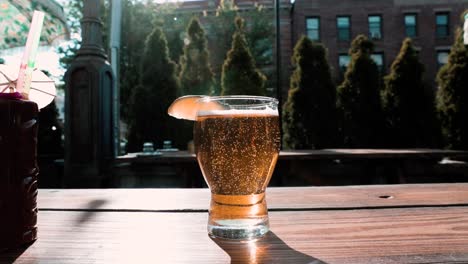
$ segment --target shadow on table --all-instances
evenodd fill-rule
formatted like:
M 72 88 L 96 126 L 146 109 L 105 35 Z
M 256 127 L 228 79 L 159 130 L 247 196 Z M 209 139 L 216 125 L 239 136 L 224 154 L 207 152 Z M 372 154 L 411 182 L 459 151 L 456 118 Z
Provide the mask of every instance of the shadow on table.
M 29 246 L 33 244 L 35 242 L 31 242 L 33 243 L 30 243 L 15 249 L 9 249 L 5 251 L 1 251 L 0 249 L 0 263 L 13 263 L 27 250 Z
M 211 238 L 214 242 L 224 250 L 231 258 L 231 264 L 244 263 L 260 263 L 271 264 L 278 263 L 313 264 L 326 264 L 325 262 L 297 251 L 290 247 L 272 232 L 271 231 L 262 238 L 256 241 L 248 242 L 237 242 L 215 238 Z
M 86 208 L 87 210 L 84 212 L 82 214 L 78 220 L 78 224 L 82 224 L 90 220 L 103 205 L 107 203 L 107 201 L 102 199 L 98 199 L 90 202 L 88 204 Z

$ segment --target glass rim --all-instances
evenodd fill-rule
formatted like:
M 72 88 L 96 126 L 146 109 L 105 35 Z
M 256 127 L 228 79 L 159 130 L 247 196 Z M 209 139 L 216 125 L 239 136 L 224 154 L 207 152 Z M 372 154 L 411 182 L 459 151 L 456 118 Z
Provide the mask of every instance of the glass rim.
M 278 99 L 277 99 L 273 97 L 262 96 L 248 95 L 226 95 L 224 96 L 205 96 L 197 100 L 197 101 L 204 102 L 214 101 L 231 100 L 255 100 L 262 101 L 266 104 L 269 103 L 273 103 L 277 104 L 279 103 Z

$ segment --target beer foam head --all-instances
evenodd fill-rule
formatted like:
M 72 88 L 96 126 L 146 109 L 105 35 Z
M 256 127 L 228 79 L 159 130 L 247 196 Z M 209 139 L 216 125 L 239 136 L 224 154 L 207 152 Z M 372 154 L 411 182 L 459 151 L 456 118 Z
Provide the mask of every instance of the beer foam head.
M 248 115 L 255 116 L 277 116 L 279 115 L 277 110 L 270 108 L 266 108 L 264 109 L 238 109 L 216 110 L 201 110 L 197 112 L 197 116 L 199 117 L 210 116 L 224 116 L 239 115 L 244 116 Z

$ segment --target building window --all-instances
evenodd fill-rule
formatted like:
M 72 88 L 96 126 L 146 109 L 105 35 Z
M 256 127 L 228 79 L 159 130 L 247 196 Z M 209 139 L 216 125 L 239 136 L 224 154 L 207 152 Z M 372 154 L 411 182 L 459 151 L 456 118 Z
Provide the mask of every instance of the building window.
M 375 53 L 371 55 L 371 58 L 376 64 L 380 73 L 383 73 L 385 69 L 384 66 L 384 57 L 383 53 Z
M 440 50 L 442 51 L 437 51 L 437 65 L 439 69 L 441 67 L 448 63 L 449 51 L 447 50 Z
M 449 36 L 449 14 L 447 13 L 436 13 L 436 37 L 440 38 L 444 38 L 448 36 Z
M 417 15 L 415 14 L 405 14 L 404 18 L 405 32 L 407 37 L 416 37 L 418 32 L 417 31 Z
M 369 37 L 372 39 L 382 39 L 382 17 L 379 15 L 370 15 L 368 18 L 369 33 Z
M 350 17 L 348 16 L 338 16 L 337 19 L 337 26 L 338 36 L 338 40 L 343 41 L 349 41 L 351 36 L 350 29 Z
M 339 54 L 338 59 L 338 63 L 341 75 L 345 73 L 348 66 L 350 62 L 350 57 L 349 55 L 344 53 L 345 54 Z
M 318 41 L 320 40 L 320 18 L 318 17 L 311 17 L 306 19 L 306 27 L 307 37 L 311 39 L 311 40 Z

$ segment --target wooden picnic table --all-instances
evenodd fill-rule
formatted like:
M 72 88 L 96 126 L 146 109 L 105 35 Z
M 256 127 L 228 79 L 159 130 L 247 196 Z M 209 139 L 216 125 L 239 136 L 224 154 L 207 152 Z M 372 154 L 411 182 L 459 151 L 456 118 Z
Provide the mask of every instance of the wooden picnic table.
M 387 185 L 365 186 L 271 188 L 267 190 L 271 230 L 263 239 L 249 243 L 234 243 L 210 238 L 206 233 L 207 211 L 210 196 L 207 189 L 41 189 L 38 196 L 39 216 L 39 239 L 28 248 L 0 253 L 0 263 L 61 263 L 292 263 L 468 263 L 468 183 L 451 184 Z

